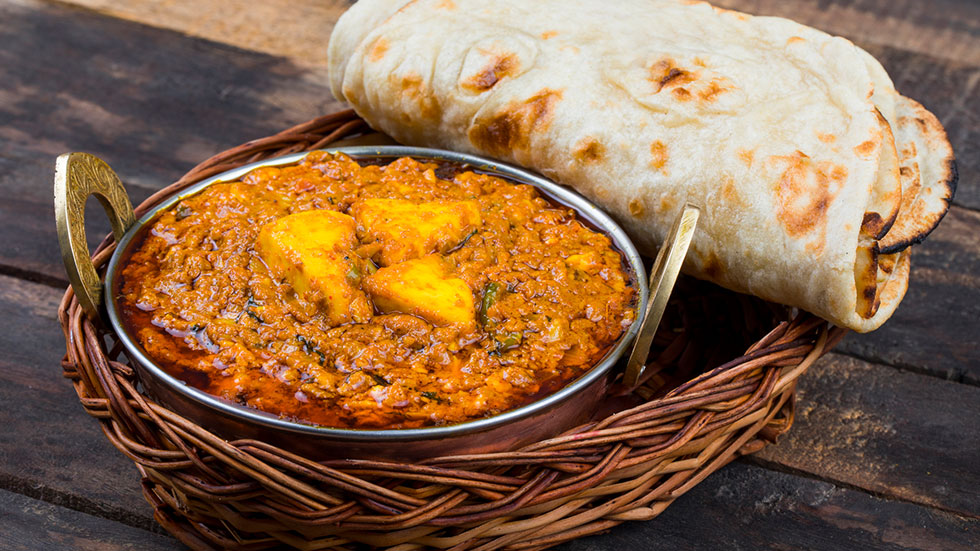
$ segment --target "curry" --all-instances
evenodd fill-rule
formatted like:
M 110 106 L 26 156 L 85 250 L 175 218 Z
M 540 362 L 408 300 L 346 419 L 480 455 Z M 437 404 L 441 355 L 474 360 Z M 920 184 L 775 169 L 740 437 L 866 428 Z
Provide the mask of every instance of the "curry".
M 122 268 L 120 305 L 124 324 L 152 360 L 177 378 L 211 394 L 294 421 L 341 428 L 408 428 L 451 424 L 497 414 L 551 393 L 585 372 L 607 352 L 634 321 L 637 294 L 621 255 L 606 236 L 590 228 L 573 210 L 547 200 L 533 187 L 448 164 L 429 164 L 405 157 L 385 165 L 361 164 L 345 155 L 314 151 L 296 165 L 258 168 L 237 181 L 214 184 L 158 215 L 137 242 Z

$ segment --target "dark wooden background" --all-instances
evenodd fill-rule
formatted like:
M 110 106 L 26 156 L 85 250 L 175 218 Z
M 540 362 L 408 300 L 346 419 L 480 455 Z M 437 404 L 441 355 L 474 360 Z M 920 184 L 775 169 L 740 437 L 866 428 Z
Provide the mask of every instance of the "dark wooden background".
M 102 156 L 119 172 L 137 202 L 213 153 L 339 108 L 326 90 L 325 50 L 330 28 L 348 3 L 339 0 L 248 2 L 244 0 L 76 1 L 0 0 L 0 321 L 0 549 L 178 549 L 182 546 L 159 529 L 140 493 L 136 468 L 106 441 L 95 422 L 84 413 L 58 366 L 65 346 L 54 312 L 66 283 L 55 236 L 51 195 L 54 157 L 63 152 L 81 150 Z M 914 252 L 911 288 L 897 315 L 875 334 L 850 337 L 801 379 L 796 426 L 779 443 L 714 474 L 652 522 L 631 524 L 563 546 L 573 550 L 650 549 L 918 549 L 971 550 L 980 548 L 980 138 L 980 2 L 968 0 L 722 0 L 724 6 L 754 13 L 786 16 L 851 39 L 881 59 L 902 92 L 921 101 L 941 119 L 956 150 L 961 178 L 954 205 L 938 230 Z M 93 200 L 87 215 L 92 243 L 110 228 Z

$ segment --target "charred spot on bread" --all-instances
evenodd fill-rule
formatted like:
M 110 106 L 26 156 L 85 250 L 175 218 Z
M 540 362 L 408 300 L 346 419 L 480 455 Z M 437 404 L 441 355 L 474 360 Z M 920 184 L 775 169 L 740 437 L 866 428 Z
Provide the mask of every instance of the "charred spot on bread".
M 466 79 L 462 84 L 463 87 L 476 92 L 483 92 L 491 89 L 502 79 L 515 73 L 520 67 L 520 62 L 516 55 L 509 53 L 495 56 L 490 63 L 475 74 Z
M 555 107 L 562 97 L 562 92 L 545 88 L 526 100 L 511 103 L 488 118 L 475 121 L 468 131 L 468 137 L 474 145 L 494 155 L 504 155 L 514 150 L 528 150 L 532 133 L 546 130 L 553 118 Z
M 589 137 L 582 141 L 573 152 L 573 157 L 579 162 L 588 164 L 600 162 L 605 158 L 605 146 L 595 138 Z

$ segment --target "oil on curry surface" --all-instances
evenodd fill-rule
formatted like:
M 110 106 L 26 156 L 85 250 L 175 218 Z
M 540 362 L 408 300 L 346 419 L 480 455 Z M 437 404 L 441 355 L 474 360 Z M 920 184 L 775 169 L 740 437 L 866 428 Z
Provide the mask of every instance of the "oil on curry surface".
M 295 166 L 258 168 L 237 181 L 215 184 L 160 215 L 123 268 L 122 300 L 125 322 L 149 356 L 170 373 L 212 394 L 293 420 L 342 428 L 405 428 L 449 424 L 492 415 L 529 402 L 566 384 L 595 364 L 634 321 L 636 294 L 619 254 L 606 236 L 587 227 L 570 209 L 550 203 L 531 186 L 511 183 L 492 176 L 403 158 L 385 166 L 363 165 L 343 155 L 314 152 Z

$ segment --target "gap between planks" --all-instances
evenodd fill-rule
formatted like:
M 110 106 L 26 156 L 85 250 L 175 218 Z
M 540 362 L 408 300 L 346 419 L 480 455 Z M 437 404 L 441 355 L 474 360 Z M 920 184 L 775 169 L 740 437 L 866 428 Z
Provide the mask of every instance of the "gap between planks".
M 152 515 L 144 516 L 128 509 L 90 499 L 77 494 L 61 491 L 39 483 L 35 480 L 24 479 L 0 472 L 0 490 L 4 490 L 67 509 L 87 514 L 157 534 L 168 535 L 165 529 L 154 520 Z
M 18 267 L 0 263 L 0 275 L 9 277 L 58 289 L 65 290 L 69 284 L 68 279 L 63 279 L 44 273 L 36 271 L 24 269 Z
M 969 378 L 962 372 L 950 375 L 946 375 L 940 372 L 935 371 L 931 371 L 926 368 L 900 362 L 894 362 L 887 359 L 870 355 L 863 355 L 854 351 L 846 350 L 837 347 L 832 350 L 833 353 L 870 363 L 887 366 L 900 371 L 904 371 L 941 380 L 973 387 L 980 387 L 980 380 L 974 380 Z
M 852 483 L 826 476 L 813 472 L 797 468 L 775 461 L 765 459 L 756 454 L 741 456 L 737 461 L 762 468 L 771 471 L 778 472 L 802 478 L 831 484 L 837 487 L 870 495 L 879 499 L 899 503 L 904 503 L 940 511 L 963 518 L 980 520 L 980 513 L 973 514 L 920 500 L 911 499 L 859 486 Z
M 17 492 L 62 506 L 145 529 L 155 525 L 150 519 L 132 513 L 128 510 L 110 505 L 102 505 L 103 501 L 82 497 L 69 491 L 55 489 L 48 486 L 44 481 L 23 476 L 8 475 L 0 475 L 0 486 L 9 488 Z M 857 486 L 853 483 L 842 482 L 824 474 L 803 470 L 776 462 L 759 466 L 768 471 L 783 471 L 794 476 L 801 476 L 824 481 L 835 486 L 849 488 L 864 494 L 899 502 L 908 502 L 927 509 L 950 511 L 952 508 L 903 498 L 898 495 L 881 492 Z M 53 305 L 57 299 L 51 291 L 40 288 L 35 284 L 10 282 L 6 284 L 0 278 L 0 289 L 11 284 L 21 286 L 23 292 L 11 296 L 20 309 L 25 306 L 16 298 L 30 292 L 31 286 L 40 295 L 51 295 L 47 303 Z M 64 388 L 66 396 L 71 393 L 70 388 Z M 782 469 L 774 469 L 772 465 L 780 465 Z M 845 461 L 849 461 L 853 458 L 841 457 Z M 82 417 L 81 411 L 74 414 Z M 963 512 L 954 513 L 963 517 Z M 33 311 L 28 308 L 26 312 Z

